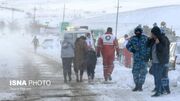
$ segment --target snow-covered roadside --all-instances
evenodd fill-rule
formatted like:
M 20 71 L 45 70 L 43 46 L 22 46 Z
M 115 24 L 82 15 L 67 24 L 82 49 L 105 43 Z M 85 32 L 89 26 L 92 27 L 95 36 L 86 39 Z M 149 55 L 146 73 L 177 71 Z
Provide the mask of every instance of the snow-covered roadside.
M 102 82 L 104 81 L 103 77 L 103 73 L 102 58 L 99 58 L 98 61 L 95 72 L 95 83 L 91 85 L 87 85 L 90 91 L 101 95 L 100 96 L 96 98 L 100 100 L 113 101 L 120 101 L 120 99 L 123 101 L 126 99 L 128 101 L 139 101 L 139 99 L 143 101 L 152 101 L 150 100 L 157 101 L 162 101 L 160 100 L 167 101 L 173 101 L 176 99 L 180 98 L 180 65 L 177 65 L 176 70 L 171 71 L 169 72 L 170 84 L 171 89 L 172 93 L 170 95 L 164 96 L 157 98 L 152 98 L 151 95 L 154 94 L 150 91 L 154 88 L 154 80 L 152 76 L 153 75 L 148 74 L 146 80 L 144 87 L 143 86 L 144 90 L 145 91 L 141 92 L 134 93 L 130 90 L 134 87 L 134 84 L 131 71 L 133 71 L 131 69 L 127 68 L 126 68 L 117 61 L 113 62 L 115 63 L 115 67 L 114 71 L 112 75 L 113 79 L 112 83 L 108 84 L 103 84 Z M 46 56 L 53 59 L 57 61 L 60 61 L 57 59 L 60 59 L 60 51 L 57 49 L 53 49 L 55 50 L 44 50 L 38 51 L 45 56 Z
M 130 90 L 134 87 L 134 84 L 131 71 L 133 70 L 131 69 L 125 68 L 125 67 L 121 65 L 116 61 L 115 62 L 115 68 L 112 76 L 113 78 L 112 84 L 103 84 L 89 85 L 89 88 L 93 91 L 91 92 L 99 93 L 103 96 L 99 97 L 102 99 L 110 99 L 105 101 L 109 101 L 149 101 L 176 101 L 174 100 L 180 98 L 180 65 L 177 65 L 176 70 L 174 71 L 170 71 L 169 74 L 170 82 L 171 94 L 166 96 L 162 96 L 157 98 L 153 98 L 150 96 L 154 93 L 151 92 L 154 87 L 154 80 L 152 75 L 148 74 L 143 88 L 144 90 L 143 92 L 139 92 L 135 93 Z M 103 63 L 99 62 L 96 68 L 96 78 L 103 78 L 103 73 L 102 64 Z M 98 60 L 101 61 L 101 59 Z M 104 96 L 105 95 L 107 96 Z M 124 97 L 126 98 L 123 98 Z

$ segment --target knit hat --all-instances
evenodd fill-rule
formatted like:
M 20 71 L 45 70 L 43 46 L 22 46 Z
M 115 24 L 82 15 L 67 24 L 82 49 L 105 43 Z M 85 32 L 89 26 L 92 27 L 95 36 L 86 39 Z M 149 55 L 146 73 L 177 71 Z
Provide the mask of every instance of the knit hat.
M 112 34 L 112 29 L 113 28 L 109 27 L 107 28 L 107 32 L 111 32 Z
M 142 28 L 138 27 L 136 28 L 135 28 L 134 32 L 135 34 L 139 32 L 141 35 L 143 31 Z
M 161 31 L 159 27 L 155 26 L 151 29 L 151 33 L 158 37 L 161 35 Z

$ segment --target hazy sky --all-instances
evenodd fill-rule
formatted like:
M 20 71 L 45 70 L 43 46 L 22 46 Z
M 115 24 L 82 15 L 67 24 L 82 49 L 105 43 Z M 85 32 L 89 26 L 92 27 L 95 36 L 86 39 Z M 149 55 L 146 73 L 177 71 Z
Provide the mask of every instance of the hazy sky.
M 117 2 L 117 0 L 0 0 L 0 4 L 11 6 L 17 7 L 22 9 L 30 9 L 35 6 L 42 8 L 51 9 L 61 9 L 63 8 L 63 4 L 66 3 L 66 8 L 74 10 L 74 9 L 79 10 L 79 9 L 87 11 L 101 11 L 112 12 L 116 12 Z M 137 9 L 141 8 L 152 7 L 158 6 L 171 5 L 180 4 L 180 0 L 119 0 L 120 2 L 120 6 L 123 7 L 119 10 L 122 11 L 124 11 Z
M 116 10 L 117 4 L 117 0 L 68 0 L 68 1 L 67 3 L 67 7 L 77 8 L 81 9 L 94 11 L 101 10 L 109 11 L 110 12 L 114 12 Z M 169 5 L 180 4 L 180 0 L 119 0 L 120 2 L 120 6 L 123 7 L 119 10 L 123 11 L 136 9 L 149 7 L 160 6 Z M 66 2 L 67 0 L 65 0 Z

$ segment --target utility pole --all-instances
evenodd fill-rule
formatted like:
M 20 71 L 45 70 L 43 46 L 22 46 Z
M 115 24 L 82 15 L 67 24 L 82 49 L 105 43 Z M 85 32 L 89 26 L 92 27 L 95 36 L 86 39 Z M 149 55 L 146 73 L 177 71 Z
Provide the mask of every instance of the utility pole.
M 117 4 L 117 8 L 116 21 L 116 27 L 115 36 L 117 37 L 118 24 L 119 11 L 119 0 L 118 0 Z
M 64 22 L 65 16 L 65 11 L 66 7 L 65 9 L 65 4 L 64 2 L 63 13 L 63 17 L 62 22 Z
M 37 10 L 35 6 L 34 8 L 34 13 L 33 20 L 34 24 L 36 20 L 36 12 Z
M 61 26 L 61 33 L 63 29 L 63 26 L 65 18 L 65 13 L 66 7 L 64 2 L 63 13 L 63 14 Z

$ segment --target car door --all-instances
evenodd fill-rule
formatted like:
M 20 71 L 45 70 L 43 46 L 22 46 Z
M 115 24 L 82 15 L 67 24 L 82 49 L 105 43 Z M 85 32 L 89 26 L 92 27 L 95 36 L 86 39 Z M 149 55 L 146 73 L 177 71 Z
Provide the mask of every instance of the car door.
M 175 69 L 176 63 L 176 56 L 175 52 L 176 48 L 176 42 L 174 42 L 170 44 L 170 56 L 169 63 L 170 69 Z

